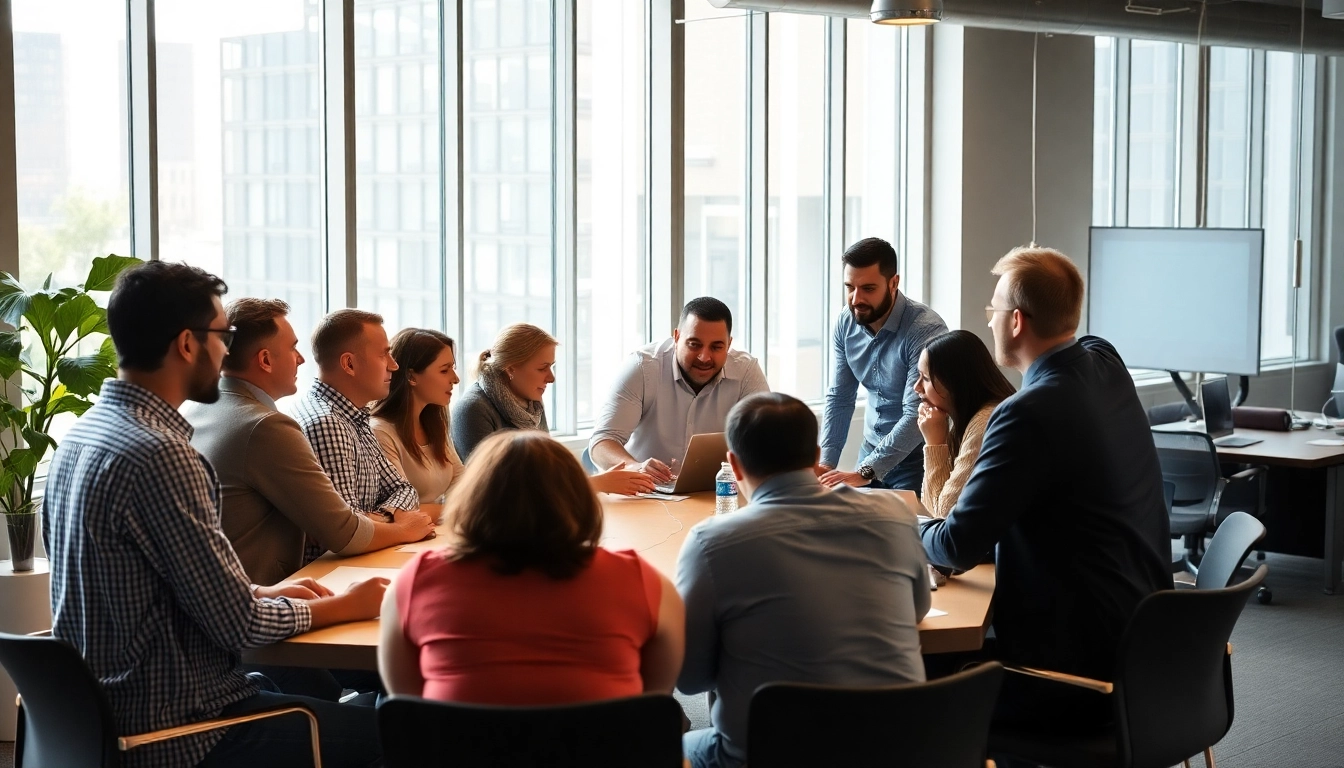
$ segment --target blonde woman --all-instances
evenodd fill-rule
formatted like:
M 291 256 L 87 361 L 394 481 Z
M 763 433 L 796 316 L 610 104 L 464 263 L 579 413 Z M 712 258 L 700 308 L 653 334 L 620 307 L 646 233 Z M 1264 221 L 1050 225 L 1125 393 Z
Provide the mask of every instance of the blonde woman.
M 480 354 L 477 370 L 477 381 L 453 404 L 451 424 L 453 441 L 461 458 L 467 462 L 478 443 L 497 431 L 517 429 L 549 431 L 543 401 L 547 387 L 555 381 L 554 370 L 558 341 L 543 329 L 530 324 L 518 323 L 502 329 L 491 347 Z M 593 489 L 600 492 L 628 495 L 653 491 L 653 480 L 643 473 L 624 469 L 623 463 L 589 478 Z

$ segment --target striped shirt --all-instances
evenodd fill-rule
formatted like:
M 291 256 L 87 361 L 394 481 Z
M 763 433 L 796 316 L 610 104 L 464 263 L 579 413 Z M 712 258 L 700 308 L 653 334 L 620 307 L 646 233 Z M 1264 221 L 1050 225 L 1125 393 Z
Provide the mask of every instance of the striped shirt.
M 53 455 L 43 505 L 43 528 L 51 565 L 53 634 L 77 647 L 107 693 L 120 734 L 135 734 L 216 717 L 225 706 L 259 692 L 239 667 L 241 650 L 277 642 L 309 628 L 312 616 L 306 603 L 284 599 L 254 599 L 246 575 L 220 526 L 218 481 L 209 463 L 189 443 L 193 428 L 168 403 L 146 389 L 124 380 L 106 380 L 98 403 L 80 418 Z M 126 754 L 126 766 L 182 766 L 198 764 L 224 733 L 213 731 L 138 748 Z
M 330 477 L 335 488 L 352 508 L 363 513 L 389 512 L 393 509 L 419 509 L 419 496 L 414 486 L 402 476 L 383 453 L 370 424 L 370 411 L 366 408 L 360 408 L 325 382 L 316 381 L 307 393 L 294 401 L 290 415 L 297 421 L 312 446 L 319 462 Z

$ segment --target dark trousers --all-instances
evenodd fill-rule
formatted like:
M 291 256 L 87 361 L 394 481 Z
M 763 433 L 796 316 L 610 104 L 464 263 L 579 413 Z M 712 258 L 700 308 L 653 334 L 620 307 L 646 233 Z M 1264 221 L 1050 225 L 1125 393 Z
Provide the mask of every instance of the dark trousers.
M 367 768 L 382 765 L 382 752 L 378 734 L 376 710 L 373 706 L 342 704 L 315 698 L 282 694 L 271 690 L 264 690 L 256 695 L 225 707 L 220 716 L 227 717 L 242 715 L 285 703 L 302 705 L 314 712 L 318 721 L 323 766 L 343 768 Z M 203 768 L 227 768 L 237 766 L 252 768 L 279 768 L 312 764 L 309 720 L 301 714 L 289 714 L 230 727 L 199 765 Z M 275 686 L 263 677 L 259 679 L 265 689 Z
M 881 478 L 876 478 L 869 483 L 870 487 L 880 489 L 900 489 L 911 490 L 918 496 L 922 491 L 922 485 L 924 474 L 922 443 L 896 466 Z M 871 451 L 873 447 L 865 442 L 860 449 L 859 460 L 860 466 Z

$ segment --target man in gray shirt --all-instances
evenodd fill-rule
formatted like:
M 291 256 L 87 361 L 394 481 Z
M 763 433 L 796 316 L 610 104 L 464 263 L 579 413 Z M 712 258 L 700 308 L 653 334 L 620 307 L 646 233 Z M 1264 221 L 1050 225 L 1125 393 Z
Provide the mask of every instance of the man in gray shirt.
M 710 728 L 685 734 L 684 752 L 694 768 L 736 768 L 748 760 L 747 718 L 751 695 L 762 684 L 780 681 L 865 686 L 919 682 L 925 679 L 917 625 L 929 610 L 931 601 L 925 556 L 916 531 L 916 516 L 892 493 L 865 494 L 850 487 L 824 488 L 813 472 L 818 450 L 816 418 L 804 403 L 787 395 L 765 393 L 749 396 L 730 411 L 726 427 L 730 464 L 750 504 L 738 512 L 709 519 L 692 528 L 680 553 L 676 583 L 686 607 L 686 653 L 677 688 L 686 694 L 716 690 Z
M 672 338 L 639 349 L 630 357 L 609 399 L 600 412 L 590 442 L 590 457 L 597 468 L 608 469 L 619 465 L 644 472 L 659 484 L 670 480 L 677 469 L 670 465 L 680 461 L 693 434 L 722 432 L 727 413 L 739 400 L 753 393 L 769 391 L 769 385 L 756 359 L 743 351 L 732 349 L 732 315 L 726 304 L 711 297 L 701 297 L 686 303 Z

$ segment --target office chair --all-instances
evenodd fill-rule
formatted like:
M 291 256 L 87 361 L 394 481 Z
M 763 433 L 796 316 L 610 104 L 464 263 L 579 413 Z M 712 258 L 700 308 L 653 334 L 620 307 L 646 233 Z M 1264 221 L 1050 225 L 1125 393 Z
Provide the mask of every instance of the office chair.
M 589 448 L 585 447 L 581 454 L 580 461 L 582 468 L 590 475 L 597 474 L 599 471 L 594 462 L 592 461 Z
M 1185 420 L 1191 413 L 1189 406 L 1183 401 L 1155 405 L 1147 409 L 1146 413 L 1151 426 L 1172 423 Z
M 320 768 L 319 731 L 315 714 L 305 707 L 287 704 L 237 717 L 218 718 L 137 735 L 119 736 L 111 708 L 100 684 L 73 646 L 57 638 L 0 634 L 0 662 L 17 687 L 21 700 L 14 757 L 15 768 L 36 768 L 40 766 L 61 766 L 65 768 L 111 768 L 122 765 L 121 753 L 140 746 L 271 717 L 301 713 L 309 719 L 314 767 Z
M 776 682 L 758 687 L 750 702 L 748 729 L 749 765 L 753 768 L 817 768 L 821 766 L 845 766 L 851 768 L 984 768 L 989 727 L 1004 670 L 998 662 L 989 662 L 951 676 L 925 683 L 876 687 L 851 687 Z M 929 713 L 944 713 L 948 716 L 925 716 Z
M 626 698 L 569 705 L 513 707 L 449 703 L 396 694 L 378 705 L 379 726 L 386 768 L 419 768 L 423 766 L 450 765 L 456 768 L 581 768 L 682 768 L 682 709 L 670 695 L 648 694 Z
M 1231 586 L 1238 573 L 1243 570 L 1243 563 L 1257 544 L 1263 540 L 1266 534 L 1265 526 L 1249 514 L 1238 511 L 1230 514 L 1217 529 L 1209 543 L 1200 564 L 1194 588 L 1199 589 L 1219 589 Z M 1261 586 L 1257 594 L 1257 600 L 1262 603 L 1270 602 L 1268 587 Z
M 1206 766 L 1214 766 L 1212 748 L 1229 730 L 1234 718 L 1230 635 L 1249 596 L 1262 584 L 1268 568 L 1262 564 L 1251 578 L 1230 588 L 1205 590 L 1165 590 L 1151 594 L 1140 603 L 1120 640 L 1113 682 L 1106 682 L 1011 666 L 1008 671 L 1096 691 L 1109 697 L 1114 719 L 1095 734 L 1060 733 L 1057 729 L 1039 732 L 1021 727 L 993 726 L 990 735 L 990 751 L 1057 768 L 1169 768 L 1203 751 Z
M 1253 466 L 1224 477 L 1216 449 L 1208 434 L 1195 432 L 1166 432 L 1156 430 L 1152 432 L 1164 481 L 1175 485 L 1170 507 L 1171 535 L 1184 538 L 1186 552 L 1173 566 L 1173 572 L 1185 570 L 1197 576 L 1206 536 L 1234 511 L 1247 511 L 1257 518 L 1263 514 L 1266 470 L 1261 466 Z
M 1334 328 L 1334 335 L 1337 351 L 1337 360 L 1336 371 L 1330 395 L 1323 408 L 1323 417 L 1337 419 L 1344 415 L 1344 325 Z

